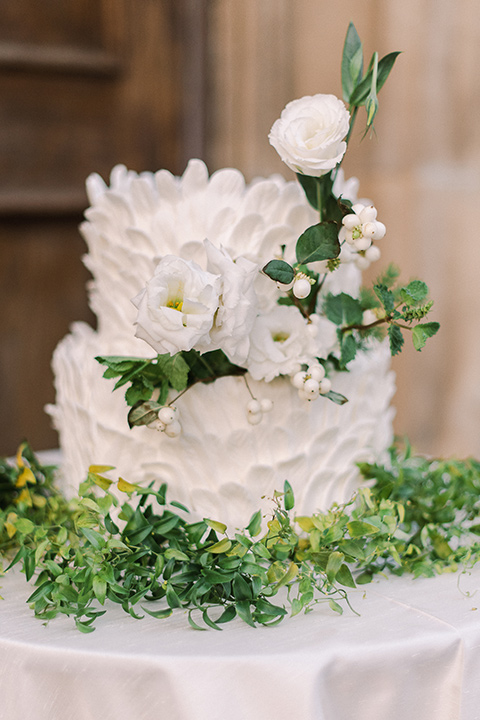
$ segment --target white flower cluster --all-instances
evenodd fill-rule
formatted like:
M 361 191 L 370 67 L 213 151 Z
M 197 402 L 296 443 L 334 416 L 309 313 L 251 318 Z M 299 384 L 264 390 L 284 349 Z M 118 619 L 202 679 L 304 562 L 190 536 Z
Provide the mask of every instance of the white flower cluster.
M 225 246 L 218 234 L 218 227 L 228 227 L 233 218 L 231 205 L 227 205 L 218 216 L 216 227 L 205 228 L 207 238 L 200 243 L 197 236 L 170 243 L 170 254 L 157 253 L 154 274 L 132 301 L 137 310 L 136 336 L 145 341 L 159 354 L 196 350 L 199 354 L 221 349 L 232 363 L 246 369 L 254 380 L 269 382 L 280 375 L 292 377 L 301 398 L 311 400 L 330 391 L 330 381 L 319 361 L 338 349 L 336 326 L 322 315 L 320 300 L 307 314 L 294 305 L 277 304 L 283 293 L 290 291 L 296 305 L 309 296 L 318 273 L 323 274 L 322 287 L 324 292 L 336 292 L 335 278 L 340 277 L 340 292 L 357 293 L 359 279 L 345 268 L 355 263 L 357 272 L 379 256 L 379 250 L 371 243 L 385 235 L 385 226 L 376 220 L 376 208 L 356 202 L 357 183 L 353 180 L 344 182 L 342 171 L 336 171 L 334 193 L 354 202 L 352 212 L 344 217 L 339 237 L 342 248 L 339 260 L 346 270 L 331 272 L 327 261 L 312 263 L 312 277 L 298 267 L 289 286 L 273 283 L 259 271 L 273 257 L 281 257 L 295 266 L 295 244 L 300 234 L 315 222 L 307 205 L 303 214 L 295 213 L 303 222 L 293 233 L 287 222 L 265 226 L 265 234 L 253 243 L 262 213 L 268 213 L 278 191 L 274 183 L 252 186 L 251 194 L 255 201 L 252 214 L 243 217 Z M 289 103 L 273 126 L 269 136 L 270 141 L 287 165 L 296 172 L 318 178 L 336 168 L 345 153 L 350 116 L 343 102 L 331 95 L 315 95 Z M 235 205 L 242 189 L 235 171 L 223 171 L 227 182 L 223 192 L 232 194 L 229 203 Z M 255 425 L 267 410 L 257 401 L 251 401 L 247 414 L 250 422 Z M 178 420 L 166 420 L 169 407 L 156 423 L 167 434 L 175 434 Z M 205 201 L 208 207 L 208 190 L 199 165 L 193 172 L 198 187 L 206 187 Z M 182 180 L 186 191 L 191 184 L 187 172 Z M 201 203 L 195 201 L 195 213 Z M 181 232 L 175 228 L 175 238 Z

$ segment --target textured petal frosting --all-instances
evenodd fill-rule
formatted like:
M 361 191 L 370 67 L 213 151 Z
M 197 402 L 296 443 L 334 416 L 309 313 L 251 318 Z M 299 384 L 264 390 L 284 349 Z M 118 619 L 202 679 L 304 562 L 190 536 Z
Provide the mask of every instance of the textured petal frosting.
M 229 377 L 191 388 L 177 403 L 183 430 L 176 439 L 144 427 L 128 428 L 126 407 L 122 391 L 111 392 L 115 382 L 102 379 L 103 369 L 93 358 L 98 355 L 153 356 L 150 346 L 133 335 L 136 310 L 130 300 L 141 292 L 164 255 L 175 255 L 206 267 L 205 239 L 234 259 L 241 256 L 258 265 L 273 258 L 285 244 L 285 258 L 293 261 L 296 238 L 317 219 L 297 183 L 289 183 L 277 175 L 247 185 L 238 170 L 221 170 L 209 177 L 204 163 L 192 160 L 181 179 L 165 171 L 137 174 L 119 166 L 112 171 L 109 187 L 95 174 L 86 183 L 92 205 L 81 228 L 89 249 L 84 261 L 94 277 L 89 286 L 91 306 L 98 317 L 98 332 L 79 322 L 57 347 L 53 360 L 57 393 L 56 404 L 47 408 L 59 433 L 64 462 L 63 469 L 64 484 L 73 492 L 83 479 L 89 464 L 115 465 L 118 474 L 132 482 L 168 482 L 170 497 L 190 506 L 196 516 L 215 517 L 234 526 L 244 526 L 257 508 L 271 512 L 273 492 L 288 479 L 294 488 L 298 512 L 307 513 L 348 499 L 359 482 L 357 461 L 377 458 L 391 443 L 393 412 L 389 405 L 395 388 L 387 347 L 380 345 L 353 361 L 351 372 L 335 375 L 333 389 L 347 396 L 350 402 L 340 407 L 322 397 L 312 403 L 300 402 L 296 391 L 285 378 L 259 383 L 250 378 L 249 385 L 255 397 L 272 399 L 274 407 L 258 426 L 250 426 L 245 415 L 249 394 L 243 378 Z M 331 291 L 356 293 L 361 273 L 351 264 L 343 265 L 325 281 Z M 256 295 L 262 299 L 261 312 L 275 308 L 276 286 L 260 274 L 255 281 Z

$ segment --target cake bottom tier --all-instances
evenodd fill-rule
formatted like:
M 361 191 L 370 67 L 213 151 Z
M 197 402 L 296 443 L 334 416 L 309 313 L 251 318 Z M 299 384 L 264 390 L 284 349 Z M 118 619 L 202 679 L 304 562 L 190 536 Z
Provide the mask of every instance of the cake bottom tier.
M 395 388 L 388 347 L 383 343 L 357 356 L 348 373 L 338 373 L 333 379 L 333 389 L 349 398 L 342 407 L 321 396 L 313 402 L 301 401 L 288 379 L 280 378 L 268 383 L 248 382 L 254 396 L 273 400 L 273 410 L 264 416 L 260 424 L 253 426 L 247 422 L 246 406 L 250 396 L 243 378 L 227 377 L 206 385 L 198 384 L 183 395 L 177 403 L 182 427 L 181 436 L 173 438 L 145 427 L 128 428 L 126 403 L 121 389 L 112 392 L 114 382 L 102 378 L 103 369 L 94 359 L 95 355 L 124 354 L 114 339 L 106 341 L 86 324 L 77 323 L 56 349 L 53 360 L 57 395 L 56 404 L 47 408 L 59 435 L 63 458 L 60 482 L 67 493 L 75 492 L 91 464 L 113 465 L 118 475 L 130 482 L 145 485 L 152 481 L 168 484 L 168 499 L 178 501 L 190 508 L 193 517 L 207 517 L 227 523 L 230 528 L 245 527 L 253 513 L 259 509 L 267 515 L 272 511 L 274 490 L 282 491 L 286 479 L 294 489 L 296 513 L 307 514 L 349 500 L 361 481 L 356 462 L 380 459 L 393 440 L 392 423 L 394 412 L 390 405 Z

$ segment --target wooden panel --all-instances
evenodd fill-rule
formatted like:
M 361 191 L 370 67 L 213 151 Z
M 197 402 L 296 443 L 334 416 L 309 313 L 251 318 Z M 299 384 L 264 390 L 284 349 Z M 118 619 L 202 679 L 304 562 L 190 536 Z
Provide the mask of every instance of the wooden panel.
M 177 4 L 166 0 L 79 0 L 67 4 L 56 0 L 18 0 L 0 4 L 0 447 L 0 454 L 12 454 L 20 441 L 26 437 L 37 450 L 54 446 L 58 443 L 42 406 L 54 400 L 50 360 L 54 347 L 75 320 L 95 321 L 88 309 L 85 285 L 88 275 L 80 260 L 86 249 L 77 229 L 87 202 L 84 187 L 85 177 L 94 170 L 107 178 L 113 165 L 121 162 L 138 171 L 166 167 L 177 172 L 183 170 L 181 81 L 184 33 L 181 21 L 184 0 Z

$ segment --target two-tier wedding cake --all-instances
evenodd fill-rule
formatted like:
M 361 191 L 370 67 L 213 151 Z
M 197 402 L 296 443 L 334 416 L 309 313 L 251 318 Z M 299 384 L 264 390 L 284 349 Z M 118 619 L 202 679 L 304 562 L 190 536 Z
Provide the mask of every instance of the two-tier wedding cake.
M 288 480 L 294 489 L 297 512 L 309 513 L 349 499 L 360 481 L 356 462 L 380 457 L 391 444 L 394 382 L 388 345 L 370 338 L 344 371 L 339 369 L 339 326 L 323 311 L 328 298 L 358 297 L 367 253 L 342 239 L 338 262 L 327 266 L 328 260 L 297 264 L 293 283 L 275 281 L 261 270 L 274 258 L 294 263 L 296 240 L 319 219 L 299 184 L 276 176 L 246 184 L 240 171 L 223 169 L 210 176 L 203 162 L 192 160 L 181 178 L 164 171 L 137 174 L 119 166 L 113 170 L 109 187 L 95 174 L 86 183 L 91 204 L 81 229 L 88 246 L 85 262 L 93 277 L 89 289 L 91 307 L 98 317 L 98 330 L 78 322 L 55 350 L 53 363 L 57 393 L 56 404 L 48 408 L 61 440 L 64 485 L 76 490 L 91 463 L 113 465 L 117 473 L 132 483 L 168 482 L 169 497 L 183 503 L 200 516 L 217 518 L 242 528 L 256 509 L 269 510 L 273 494 Z M 161 404 L 176 415 L 129 428 L 123 387 L 112 392 L 115 381 L 102 378 L 105 368 L 94 357 L 127 357 L 151 359 L 161 356 L 180 356 L 193 350 L 201 358 L 218 351 L 242 372 L 218 377 L 212 382 L 192 382 L 184 394 L 171 387 Z M 356 197 L 357 181 L 344 182 L 342 173 L 337 173 L 332 193 L 360 212 Z M 314 306 L 307 307 L 303 296 L 316 292 Z

